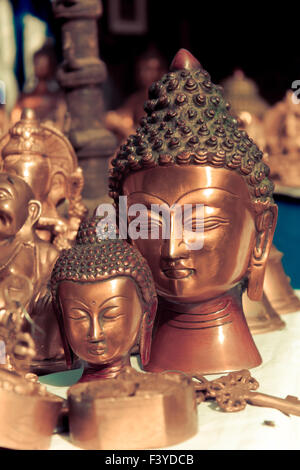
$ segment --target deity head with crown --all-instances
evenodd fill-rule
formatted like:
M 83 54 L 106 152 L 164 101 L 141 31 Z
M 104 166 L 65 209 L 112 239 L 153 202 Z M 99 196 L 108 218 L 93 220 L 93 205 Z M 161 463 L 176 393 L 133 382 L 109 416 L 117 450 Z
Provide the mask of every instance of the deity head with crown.
M 146 365 L 149 359 L 152 328 L 156 312 L 157 298 L 150 269 L 138 250 L 120 238 L 111 239 L 101 228 L 101 218 L 93 217 L 82 222 L 79 229 L 75 246 L 69 250 L 63 250 L 54 267 L 51 279 L 52 297 L 60 326 L 67 364 L 71 365 L 74 357 L 77 356 L 85 362 L 85 367 L 81 381 L 86 381 L 116 377 L 130 362 L 130 353 L 133 347 L 139 344 L 142 364 Z
M 49 125 L 39 123 L 33 110 L 24 109 L 21 118 L 0 140 L 0 169 L 5 172 L 17 175 L 25 180 L 32 189 L 35 197 L 42 205 L 42 213 L 37 226 L 38 234 L 42 239 L 53 242 L 58 249 L 70 247 L 71 241 L 75 238 L 79 224 L 86 210 L 81 201 L 81 194 L 84 182 L 82 172 L 78 165 L 76 154 L 67 138 L 59 131 Z M 58 207 L 63 201 L 68 201 L 68 213 L 65 218 L 59 214 Z
M 181 370 L 190 373 L 213 373 L 255 367 L 261 363 L 261 358 L 250 333 L 243 311 L 241 301 L 242 291 L 247 288 L 249 299 L 258 300 L 262 297 L 264 273 L 277 219 L 277 207 L 273 200 L 273 184 L 268 177 L 269 169 L 262 160 L 263 154 L 246 132 L 238 128 L 237 120 L 229 113 L 229 106 L 224 100 L 221 87 L 213 85 L 209 75 L 188 51 L 180 50 L 174 58 L 169 72 L 149 88 L 149 99 L 145 104 L 146 115 L 141 121 L 141 125 L 120 149 L 113 161 L 110 180 L 110 195 L 118 205 L 120 196 L 127 196 L 128 207 L 136 203 L 146 205 L 150 219 L 154 216 L 150 208 L 155 204 L 169 206 L 170 237 L 140 237 L 132 241 L 149 263 L 159 298 L 159 306 L 150 359 L 146 369 L 155 372 L 171 369 Z M 175 229 L 176 219 L 175 205 L 183 210 L 186 203 L 192 207 L 189 229 L 184 226 L 179 237 Z M 160 227 L 165 225 L 164 216 L 160 215 L 150 222 Z M 198 203 L 204 208 L 199 221 L 195 208 Z M 190 248 L 198 239 L 201 249 Z M 195 230 L 202 224 L 205 231 Z

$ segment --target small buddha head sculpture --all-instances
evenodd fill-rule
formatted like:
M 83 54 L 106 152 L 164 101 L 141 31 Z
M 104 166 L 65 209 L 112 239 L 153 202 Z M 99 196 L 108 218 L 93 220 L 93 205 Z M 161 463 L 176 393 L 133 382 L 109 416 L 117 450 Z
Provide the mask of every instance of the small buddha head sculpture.
M 77 237 L 77 243 L 72 249 L 63 251 L 57 261 L 52 273 L 51 284 L 53 301 L 60 325 L 65 349 L 65 354 L 68 365 L 72 362 L 73 353 L 93 367 L 111 366 L 115 364 L 128 362 L 131 349 L 139 342 L 142 364 L 148 364 L 150 350 L 152 329 L 157 307 L 157 299 L 151 272 L 145 260 L 136 249 L 120 238 L 110 239 L 101 237 L 96 230 L 101 218 L 95 217 L 82 222 Z
M 180 50 L 174 58 L 169 72 L 149 87 L 149 98 L 144 107 L 147 114 L 142 120 L 134 135 L 130 136 L 112 161 L 110 184 L 110 195 L 118 205 L 119 196 L 127 196 L 128 206 L 139 203 L 147 207 L 149 220 L 161 229 L 167 222 L 162 214 L 152 214 L 152 205 L 168 205 L 170 237 L 140 237 L 132 241 L 148 262 L 154 278 L 158 295 L 173 302 L 189 303 L 205 301 L 219 296 L 240 285 L 247 285 L 249 298 L 259 300 L 262 296 L 264 273 L 277 219 L 277 208 L 273 200 L 273 184 L 268 177 L 269 169 L 262 160 L 263 154 L 245 131 L 239 129 L 237 121 L 229 112 L 229 105 L 224 100 L 221 87 L 213 85 L 208 74 L 188 51 Z M 189 228 L 184 226 L 180 236 L 174 231 L 176 211 L 172 209 L 179 206 L 182 213 L 185 205 L 192 206 Z M 200 220 L 193 209 L 200 203 L 203 210 Z M 201 249 L 192 250 L 191 245 L 198 240 L 202 239 Z M 204 231 L 196 230 L 203 223 Z

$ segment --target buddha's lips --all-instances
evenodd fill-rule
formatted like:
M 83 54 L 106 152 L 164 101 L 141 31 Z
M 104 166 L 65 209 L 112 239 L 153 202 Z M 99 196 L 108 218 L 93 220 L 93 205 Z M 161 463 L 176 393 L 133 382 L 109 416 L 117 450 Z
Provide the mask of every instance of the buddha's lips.
M 167 268 L 169 269 L 164 269 L 163 272 L 165 276 L 171 279 L 182 279 L 191 276 L 195 271 L 194 269 L 186 268 Z
M 88 348 L 88 352 L 93 355 L 102 355 L 106 350 L 106 346 L 102 344 L 90 342 Z

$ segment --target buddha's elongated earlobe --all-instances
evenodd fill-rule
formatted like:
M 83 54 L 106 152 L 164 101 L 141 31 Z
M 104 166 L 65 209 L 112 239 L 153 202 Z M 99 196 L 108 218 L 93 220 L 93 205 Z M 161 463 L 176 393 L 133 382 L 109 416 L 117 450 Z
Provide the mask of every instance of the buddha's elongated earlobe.
M 257 301 L 261 300 L 263 293 L 263 287 L 265 271 L 268 258 L 272 243 L 276 225 L 278 212 L 278 209 L 276 205 L 272 205 L 265 211 L 256 217 L 256 238 L 250 261 L 250 272 L 248 280 L 248 286 L 247 290 L 248 296 L 251 300 Z
M 73 368 L 72 367 L 74 357 L 73 356 L 73 351 L 72 351 L 67 339 L 65 330 L 64 325 L 63 317 L 63 313 L 60 299 L 58 297 L 55 302 L 54 298 L 52 304 L 53 305 L 53 309 L 56 316 L 59 328 L 62 343 L 65 355 L 65 359 L 68 370 L 69 369 Z
M 155 318 L 157 309 L 157 299 L 155 299 L 151 306 L 150 312 L 145 312 L 143 316 L 141 328 L 140 343 L 140 354 L 142 365 L 144 366 L 148 364 L 150 357 L 152 337 L 152 332 Z

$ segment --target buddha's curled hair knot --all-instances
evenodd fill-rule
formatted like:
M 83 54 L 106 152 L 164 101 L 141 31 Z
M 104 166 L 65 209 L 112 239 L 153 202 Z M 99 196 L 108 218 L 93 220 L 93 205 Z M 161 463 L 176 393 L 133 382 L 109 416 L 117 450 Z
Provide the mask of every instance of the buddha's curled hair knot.
M 106 280 L 118 276 L 126 276 L 131 278 L 137 286 L 144 304 L 152 303 L 156 297 L 156 293 L 152 276 L 150 269 L 146 261 L 137 249 L 124 240 L 119 238 L 102 238 L 98 232 L 98 227 L 102 219 L 101 217 L 93 217 L 82 222 L 79 229 L 75 245 L 71 249 L 63 251 L 57 260 L 52 272 L 51 279 L 51 286 L 52 296 L 55 302 L 57 295 L 57 291 L 59 283 L 65 280 L 77 282 L 94 282 Z
M 263 202 L 268 201 L 273 203 L 273 184 L 268 178 L 269 168 L 262 163 L 263 154 L 245 131 L 239 128 L 237 120 L 230 114 L 228 103 L 224 100 L 222 88 L 212 83 L 208 73 L 200 67 L 192 69 L 171 70 L 149 88 L 149 99 L 145 106 L 146 116 L 141 119 L 139 129 L 135 136 L 131 136 L 121 148 L 113 162 L 114 170 L 110 180 L 110 195 L 118 204 L 118 196 L 122 195 L 122 188 L 124 180 L 130 173 L 158 166 L 176 165 L 181 167 L 185 165 L 208 165 L 235 171 L 244 177 L 249 187 L 249 191 L 253 200 Z

